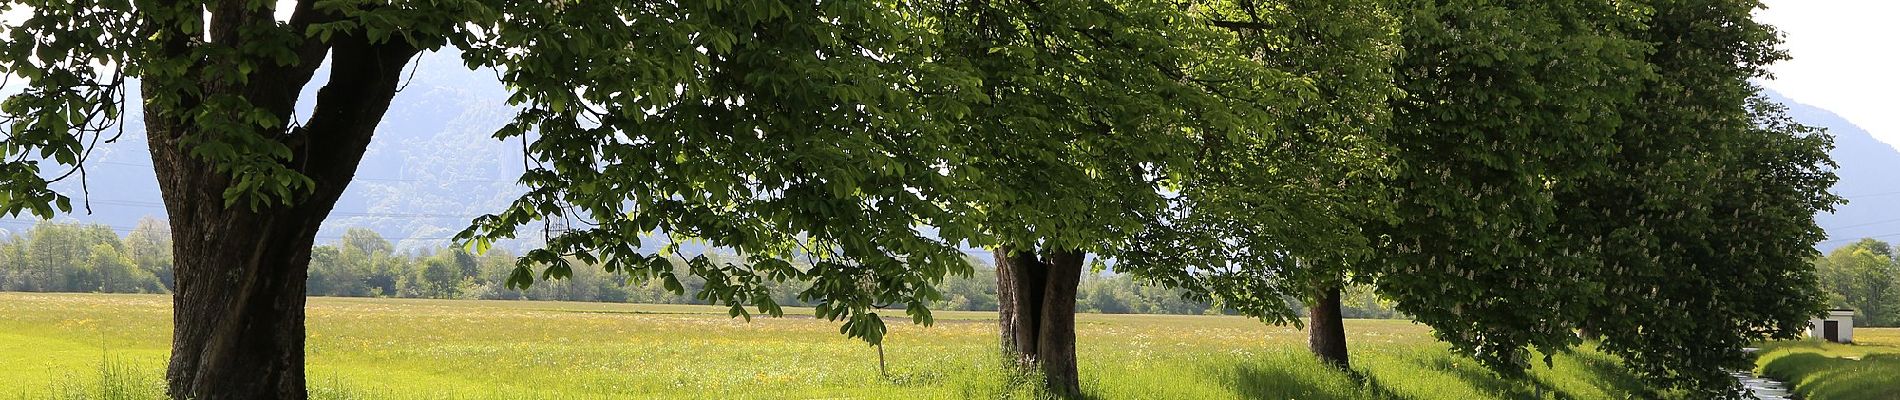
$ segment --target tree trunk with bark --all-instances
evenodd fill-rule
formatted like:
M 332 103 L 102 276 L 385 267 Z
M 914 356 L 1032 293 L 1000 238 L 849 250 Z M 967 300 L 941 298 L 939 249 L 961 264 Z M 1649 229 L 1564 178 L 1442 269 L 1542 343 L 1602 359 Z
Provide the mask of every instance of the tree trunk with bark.
M 1005 247 L 997 249 L 999 316 L 1003 349 L 1022 368 L 1039 368 L 1043 374 L 1045 387 L 1053 394 L 1063 397 L 1072 397 L 1080 394 L 1075 347 L 1075 299 L 1085 255 L 1079 251 L 1052 251 L 1040 256 L 1032 249 L 1015 249 Z
M 173 234 L 175 270 L 173 347 L 166 375 L 170 398 L 202 400 L 247 399 L 307 399 L 304 371 L 305 288 L 311 248 L 321 224 L 355 174 L 371 136 L 393 99 L 403 67 L 419 50 L 399 39 L 375 45 L 358 36 L 340 36 L 327 43 L 305 43 L 298 65 L 270 65 L 253 74 L 248 83 L 204 82 L 195 93 L 143 84 L 147 104 L 176 104 L 170 107 L 146 110 L 148 142 Z M 235 183 L 230 175 L 194 153 L 189 136 L 209 134 L 184 117 L 207 95 L 236 94 L 285 121 L 291 121 L 298 95 L 327 54 L 332 58 L 329 83 L 318 92 L 314 111 L 305 125 L 264 131 L 261 135 L 285 144 L 295 156 L 284 165 L 314 180 L 314 190 L 294 195 L 289 206 L 277 202 L 254 209 L 244 198 L 227 208 L 224 192 Z M 234 11 L 210 29 L 212 38 L 236 43 L 236 26 L 243 26 L 245 14 Z M 291 24 L 309 24 L 316 15 L 299 8 Z M 152 101 L 162 96 L 172 102 Z
M 1341 288 L 1336 285 L 1329 285 L 1316 291 L 1314 302 L 1309 307 L 1309 318 L 1308 329 L 1310 350 L 1324 363 L 1342 370 L 1350 370 L 1350 365 L 1341 311 Z
M 174 296 L 174 335 L 171 361 L 167 373 L 172 398 L 210 399 L 245 398 L 297 399 L 306 398 L 303 370 L 304 329 L 304 288 L 310 248 L 318 225 L 292 215 L 239 212 L 188 215 L 173 213 L 178 286 Z

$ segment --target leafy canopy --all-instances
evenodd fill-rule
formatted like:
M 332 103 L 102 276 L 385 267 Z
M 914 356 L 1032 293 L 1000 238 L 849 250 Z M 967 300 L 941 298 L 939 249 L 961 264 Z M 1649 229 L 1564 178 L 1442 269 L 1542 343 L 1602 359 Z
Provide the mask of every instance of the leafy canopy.
M 49 190 L 40 166 L 49 161 L 83 172 L 85 152 L 120 123 L 133 80 L 150 129 L 168 134 L 188 156 L 180 167 L 214 169 L 213 188 L 226 207 L 261 212 L 340 192 L 348 177 L 332 175 L 368 137 L 334 134 L 341 129 L 374 125 L 376 115 L 349 115 L 352 87 L 391 84 L 331 79 L 318 94 L 315 116 L 306 121 L 295 113 L 302 88 L 328 59 L 334 79 L 353 69 L 391 70 L 417 52 L 454 49 L 469 68 L 496 70 L 520 112 L 494 137 L 519 141 L 533 163 L 520 180 L 530 191 L 505 209 L 478 219 L 457 237 L 478 251 L 539 225 L 550 237 L 546 248 L 526 253 L 507 281 L 516 287 L 573 274 L 570 259 L 684 291 L 667 257 L 685 257 L 687 273 L 707 281 L 696 297 L 729 305 L 734 316 L 783 312 L 766 290 L 771 282 L 811 281 L 799 300 L 818 303 L 819 316 L 846 321 L 843 332 L 877 342 L 884 328 L 875 310 L 901 304 L 915 321 L 928 323 L 934 284 L 949 274 L 971 273 L 956 245 L 1015 245 L 1106 252 L 1120 247 L 1187 197 L 1227 196 L 1196 191 L 1201 174 L 1298 167 L 1271 148 L 1297 130 L 1277 124 L 1318 94 L 1311 80 L 1264 58 L 1271 43 L 1296 43 L 1288 29 L 1260 29 L 1246 37 L 1209 21 L 1238 11 L 1228 4 L 1184 8 L 1167 1 L 1036 0 L 979 2 L 870 0 L 641 2 L 637 1 L 388 0 L 224 1 L 105 0 L 80 2 L 21 1 L 30 17 L 6 27 L 0 72 L 24 80 L 25 90 L 0 103 L 8 135 L 0 149 L 0 211 L 47 216 L 70 209 L 68 198 Z M 737 250 L 742 257 L 728 262 L 681 252 L 683 241 Z

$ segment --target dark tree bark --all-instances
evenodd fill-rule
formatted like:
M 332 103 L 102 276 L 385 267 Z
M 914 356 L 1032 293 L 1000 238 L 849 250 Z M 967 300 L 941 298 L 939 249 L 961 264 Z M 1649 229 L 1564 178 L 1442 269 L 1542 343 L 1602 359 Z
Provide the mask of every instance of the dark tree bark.
M 1079 251 L 1052 251 L 1045 255 L 1039 255 L 1032 249 L 1015 249 L 1005 247 L 997 249 L 999 315 L 1003 350 L 1023 368 L 1039 368 L 1044 375 L 1046 388 L 1056 396 L 1071 397 L 1080 394 L 1075 347 L 1075 299 L 1085 255 Z
M 1080 394 L 1076 352 L 1075 315 L 1076 297 L 1084 256 L 1080 251 L 1058 251 L 1051 253 L 1046 262 L 1047 274 L 1046 284 L 1043 289 L 1042 320 L 1039 331 L 1038 351 L 1047 386 L 1060 396 L 1071 396 Z
M 1330 285 L 1316 291 L 1315 302 L 1309 306 L 1309 321 L 1308 326 L 1310 350 L 1323 362 L 1340 370 L 1351 370 L 1341 312 L 1341 288 L 1336 285 Z
M 1037 351 L 1042 289 L 1045 285 L 1047 270 L 1032 250 L 1012 252 L 1010 247 L 995 249 L 998 281 L 998 307 L 1002 347 L 1007 354 L 1017 359 L 1018 363 L 1028 365 L 1034 362 Z
M 174 399 L 307 399 L 304 371 L 304 325 L 305 287 L 311 247 L 320 225 L 351 180 L 374 131 L 393 99 L 403 67 L 419 50 L 401 40 L 375 45 L 357 36 L 341 36 L 326 44 L 303 46 L 299 65 L 263 68 L 244 86 L 206 81 L 198 90 L 204 94 L 238 94 L 289 122 L 299 89 L 308 83 L 327 52 L 333 56 L 329 83 L 319 91 L 314 112 L 306 125 L 264 134 L 289 146 L 295 156 L 286 165 L 315 181 L 314 191 L 294 195 L 292 206 L 274 205 L 253 209 L 244 200 L 225 208 L 224 191 L 235 182 L 204 159 L 191 156 L 192 148 L 180 139 L 196 133 L 194 123 L 183 119 L 199 97 L 183 91 L 165 92 L 147 82 L 143 91 L 148 101 L 162 95 L 178 101 L 173 109 L 148 109 L 145 117 L 153 161 L 173 232 L 175 257 L 174 332 L 172 355 L 167 369 L 168 393 Z M 235 31 L 251 17 L 240 10 L 213 15 L 212 39 L 238 41 Z M 298 26 L 311 22 L 308 6 L 299 6 L 291 22 Z M 184 45 L 167 46 L 168 50 L 183 51 Z
M 289 213 L 204 212 L 213 207 L 193 207 L 192 213 L 172 213 L 178 288 L 174 295 L 174 334 L 172 356 L 167 373 L 171 398 L 212 399 L 306 399 L 303 371 L 304 327 L 304 283 L 310 248 L 317 225 L 309 216 Z

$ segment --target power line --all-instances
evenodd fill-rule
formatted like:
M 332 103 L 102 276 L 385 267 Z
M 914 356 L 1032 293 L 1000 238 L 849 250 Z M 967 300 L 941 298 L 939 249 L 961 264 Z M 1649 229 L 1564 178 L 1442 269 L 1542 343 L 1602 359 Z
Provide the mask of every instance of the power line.
M 1859 194 L 1836 194 L 1840 196 L 1852 198 L 1853 197 L 1876 197 L 1894 195 L 1900 195 L 1900 191 L 1890 191 L 1888 192 L 1882 192 Z
M 108 226 L 104 224 L 89 224 L 89 222 L 73 222 L 67 226 L 94 227 L 105 227 L 119 233 L 131 233 L 131 231 L 137 231 L 138 227 Z M 51 222 L 51 220 L 38 220 L 38 222 L 28 222 L 28 220 L 0 220 L 0 224 L 10 224 L 10 226 L 35 227 L 41 224 L 66 224 L 66 222 Z M 452 241 L 453 237 L 384 237 L 384 241 Z M 340 235 L 317 235 L 316 239 L 334 239 L 338 241 L 345 238 Z
M 1900 232 L 1894 232 L 1890 233 L 1860 236 L 1860 237 L 1836 239 L 1820 242 L 1817 244 L 1826 244 L 1857 241 L 1863 239 L 1880 238 L 1896 236 L 1900 236 Z
M 404 218 L 441 218 L 472 219 L 482 216 L 481 214 L 448 214 L 426 213 L 384 213 L 380 212 L 332 211 L 330 216 L 359 217 L 381 217 Z M 91 203 L 115 206 L 134 207 L 165 210 L 163 203 L 127 200 L 105 199 L 88 199 Z
M 1895 219 L 1891 219 L 1869 222 L 1858 224 L 1843 226 L 1835 227 L 1835 229 L 1839 229 L 1854 228 L 1870 226 L 1891 223 L 1896 222 L 1900 222 L 1900 217 Z
M 503 183 L 515 184 L 519 182 L 515 180 L 485 179 L 453 179 L 445 180 L 425 179 L 403 178 L 382 178 L 354 177 L 353 181 L 394 182 L 423 183 L 447 183 L 470 182 Z M 147 168 L 154 168 L 149 164 L 145 164 L 125 162 L 101 161 L 87 161 L 87 163 L 94 164 L 129 166 Z

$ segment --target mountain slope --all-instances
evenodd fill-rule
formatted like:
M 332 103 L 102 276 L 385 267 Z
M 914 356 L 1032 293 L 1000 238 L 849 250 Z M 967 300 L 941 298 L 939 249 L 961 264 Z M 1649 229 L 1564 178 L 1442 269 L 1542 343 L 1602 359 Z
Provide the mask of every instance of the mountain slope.
M 370 228 L 406 249 L 443 246 L 475 216 L 503 209 L 525 189 L 513 182 L 524 169 L 520 144 L 493 139 L 490 135 L 512 117 L 514 108 L 505 103 L 508 94 L 492 72 L 467 70 L 453 53 L 434 53 L 423 56 L 415 74 L 397 97 L 374 137 L 353 181 L 319 234 L 318 243 L 334 241 L 349 227 Z M 125 233 L 145 217 L 166 217 L 150 160 L 140 111 L 128 109 L 124 135 L 118 141 L 100 145 L 88 163 L 85 184 L 76 178 L 55 184 L 56 189 L 75 198 L 75 208 L 89 200 L 91 210 L 79 209 L 57 220 L 105 224 Z M 30 218 L 0 220 L 0 233 L 21 231 L 36 222 Z M 518 249 L 533 243 L 519 242 L 497 244 Z M 320 83 L 307 88 L 304 98 L 312 98 Z M 308 105 L 299 114 L 308 116 Z
M 1829 238 L 1817 246 L 1824 252 L 1864 237 L 1872 237 L 1890 240 L 1900 236 L 1900 176 L 1900 150 L 1876 139 L 1868 132 L 1830 111 L 1797 102 L 1771 91 L 1769 97 L 1788 106 L 1790 115 L 1803 124 L 1827 128 L 1829 133 L 1835 137 L 1835 149 L 1830 153 L 1839 166 L 1836 172 L 1840 179 L 1832 191 L 1847 198 L 1848 204 L 1839 206 L 1835 212 L 1817 216 L 1819 223 L 1829 234 Z

